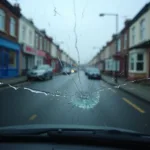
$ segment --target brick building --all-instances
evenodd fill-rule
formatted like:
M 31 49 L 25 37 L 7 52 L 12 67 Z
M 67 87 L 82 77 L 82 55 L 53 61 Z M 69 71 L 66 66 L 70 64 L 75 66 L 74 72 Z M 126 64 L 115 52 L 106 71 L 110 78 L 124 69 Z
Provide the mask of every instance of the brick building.
M 0 3 L 0 78 L 5 78 L 17 76 L 19 75 L 19 62 L 20 46 L 18 43 L 18 26 L 19 22 L 18 21 L 20 17 L 20 8 L 18 4 L 12 5 L 6 0 L 1 0 Z

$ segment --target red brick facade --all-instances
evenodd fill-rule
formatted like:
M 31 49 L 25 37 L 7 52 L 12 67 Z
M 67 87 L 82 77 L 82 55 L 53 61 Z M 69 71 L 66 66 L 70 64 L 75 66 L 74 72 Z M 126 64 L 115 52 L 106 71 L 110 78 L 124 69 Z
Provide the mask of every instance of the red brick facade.
M 4 32 L 0 31 L 0 36 L 1 36 L 15 42 L 18 42 L 18 28 L 19 24 L 20 10 L 19 6 L 13 6 L 5 0 L 1 0 L 0 5 L 0 9 L 2 9 L 5 13 L 6 16 L 5 21 L 5 30 Z M 16 23 L 16 27 L 15 32 L 16 32 L 15 34 L 16 36 L 14 37 L 10 35 L 10 17 L 13 17 L 15 19 Z

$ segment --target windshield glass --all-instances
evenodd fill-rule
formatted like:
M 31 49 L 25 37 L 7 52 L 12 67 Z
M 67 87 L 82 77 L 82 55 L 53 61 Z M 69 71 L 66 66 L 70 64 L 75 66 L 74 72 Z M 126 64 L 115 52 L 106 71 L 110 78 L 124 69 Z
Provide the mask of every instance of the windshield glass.
M 147 0 L 131 1 L 121 0 L 123 1 L 115 0 L 111 3 L 107 0 L 45 0 L 41 1 L 33 0 L 3 0 L 0 4 L 0 127 L 4 127 L 22 125 L 45 125 L 84 125 L 92 128 L 94 126 L 102 128 L 105 127 L 127 129 L 143 133 L 150 134 L 150 121 L 149 117 L 150 113 L 150 51 L 150 4 Z

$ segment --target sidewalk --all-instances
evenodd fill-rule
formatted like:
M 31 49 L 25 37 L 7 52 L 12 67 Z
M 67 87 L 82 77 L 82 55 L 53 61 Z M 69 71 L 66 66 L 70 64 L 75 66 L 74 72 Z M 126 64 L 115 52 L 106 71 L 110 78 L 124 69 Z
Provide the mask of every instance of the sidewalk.
M 14 85 L 19 83 L 27 81 L 27 77 L 25 76 L 19 76 L 21 77 L 17 77 L 6 79 L 0 79 L 0 88 L 3 87 L 9 86 L 7 85 L 9 84 Z
M 17 77 L 5 79 L 0 79 L 0 88 L 8 86 L 8 84 L 14 85 L 19 83 L 26 82 L 27 81 L 27 77 L 25 76 L 19 76 L 21 77 Z M 61 74 L 62 73 L 55 73 L 52 75 L 57 76 Z
M 132 83 L 135 81 L 126 81 L 126 80 L 122 78 L 118 79 L 118 83 L 117 84 L 115 83 L 113 78 L 110 76 L 102 75 L 102 80 L 109 84 L 113 85 L 115 87 L 113 88 L 118 88 L 136 97 L 141 99 L 142 100 L 146 101 L 146 102 L 150 103 L 150 86 L 143 85 L 139 83 Z

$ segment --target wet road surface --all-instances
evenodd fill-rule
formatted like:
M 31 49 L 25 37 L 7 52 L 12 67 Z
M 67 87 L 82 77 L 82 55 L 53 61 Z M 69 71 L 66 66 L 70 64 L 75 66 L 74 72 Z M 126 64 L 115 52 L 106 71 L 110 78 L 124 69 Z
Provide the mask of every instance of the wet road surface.
M 122 91 L 107 84 L 101 80 L 89 80 L 81 70 L 80 75 L 80 81 L 77 73 L 68 76 L 64 75 L 60 75 L 55 77 L 51 80 L 47 81 L 36 81 L 21 85 L 19 89 L 7 88 L 0 90 L 0 126 L 24 125 L 29 124 L 53 124 L 82 125 L 86 125 L 112 127 L 117 127 L 136 131 L 150 134 L 150 105 Z

